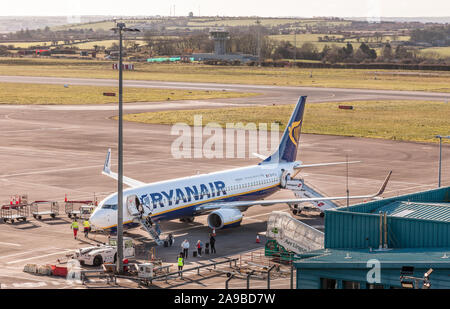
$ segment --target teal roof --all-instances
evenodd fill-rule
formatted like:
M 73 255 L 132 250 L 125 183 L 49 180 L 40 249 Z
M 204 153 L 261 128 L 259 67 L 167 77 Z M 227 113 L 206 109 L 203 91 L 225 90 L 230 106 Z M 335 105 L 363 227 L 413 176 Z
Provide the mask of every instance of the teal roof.
M 396 268 L 407 265 L 409 266 L 429 268 L 428 267 L 450 269 L 450 248 L 438 248 L 434 249 L 426 248 L 409 248 L 407 249 L 387 249 L 382 251 L 365 249 L 323 249 L 311 252 L 304 256 L 300 255 L 297 257 L 301 258 L 294 263 L 297 268 L 350 268 L 354 269 L 361 268 L 367 269 L 367 262 L 372 259 L 380 261 L 382 267 L 392 267 Z
M 375 210 L 371 213 L 386 212 L 390 216 L 404 218 L 411 218 L 427 220 L 431 220 L 445 222 L 450 222 L 450 203 L 433 203 L 401 201 L 395 201 L 397 202 L 390 203 Z

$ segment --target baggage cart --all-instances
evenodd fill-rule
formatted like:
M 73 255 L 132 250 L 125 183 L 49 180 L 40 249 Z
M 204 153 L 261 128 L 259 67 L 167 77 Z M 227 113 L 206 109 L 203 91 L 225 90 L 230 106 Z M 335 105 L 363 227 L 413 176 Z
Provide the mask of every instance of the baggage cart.
M 3 222 L 7 223 L 8 221 L 12 224 L 16 221 L 21 221 L 25 222 L 26 221 L 28 216 L 29 216 L 29 206 L 27 205 L 22 205 L 18 204 L 20 205 L 6 205 L 2 206 L 1 210 L 1 214 L 0 216 L 3 221 Z
M 68 216 L 70 218 L 74 217 L 75 218 L 80 218 L 82 213 L 81 207 L 84 206 L 94 206 L 93 201 L 65 201 L 65 212 Z
M 80 208 L 80 218 L 83 219 L 88 220 L 90 217 L 92 213 L 96 207 L 95 205 L 82 205 Z
M 54 219 L 58 214 L 59 216 L 59 203 L 55 201 L 35 201 L 30 205 L 31 211 L 31 215 L 36 219 L 41 220 L 43 215 L 49 215 L 50 217 Z

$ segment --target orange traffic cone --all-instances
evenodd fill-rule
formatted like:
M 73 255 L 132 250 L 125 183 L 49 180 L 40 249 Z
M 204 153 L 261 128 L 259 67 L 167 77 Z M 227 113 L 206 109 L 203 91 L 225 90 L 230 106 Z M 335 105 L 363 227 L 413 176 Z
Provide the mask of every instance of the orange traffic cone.
M 216 236 L 215 227 L 212 232 L 212 236 L 215 237 Z
M 13 198 L 14 197 L 10 196 L 10 205 L 13 205 Z
M 65 197 L 64 202 L 67 202 L 68 201 L 67 196 L 67 194 L 65 194 Z
M 19 204 L 19 199 L 17 195 L 16 195 L 15 199 L 15 203 L 16 205 Z
M 260 239 L 258 234 L 256 237 L 256 243 L 260 243 Z

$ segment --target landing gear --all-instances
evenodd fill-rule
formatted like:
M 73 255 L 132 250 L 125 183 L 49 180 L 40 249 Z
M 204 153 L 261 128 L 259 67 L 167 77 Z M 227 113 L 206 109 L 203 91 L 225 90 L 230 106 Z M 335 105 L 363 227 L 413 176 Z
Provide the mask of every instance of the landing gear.
M 179 222 L 192 223 L 194 221 L 194 217 L 185 217 L 178 219 L 181 221 Z
M 294 205 L 289 205 L 291 211 L 293 215 L 298 215 L 300 214 L 302 210 L 299 208 L 299 204 L 292 204 Z

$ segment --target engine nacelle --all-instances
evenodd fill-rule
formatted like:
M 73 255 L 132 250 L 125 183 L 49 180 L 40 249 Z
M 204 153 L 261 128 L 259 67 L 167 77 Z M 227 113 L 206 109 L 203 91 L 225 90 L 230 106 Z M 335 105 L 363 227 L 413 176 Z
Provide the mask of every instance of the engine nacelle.
M 214 211 L 208 215 L 207 222 L 209 227 L 213 229 L 219 229 L 238 226 L 241 224 L 243 216 L 242 212 L 237 209 L 220 209 Z

